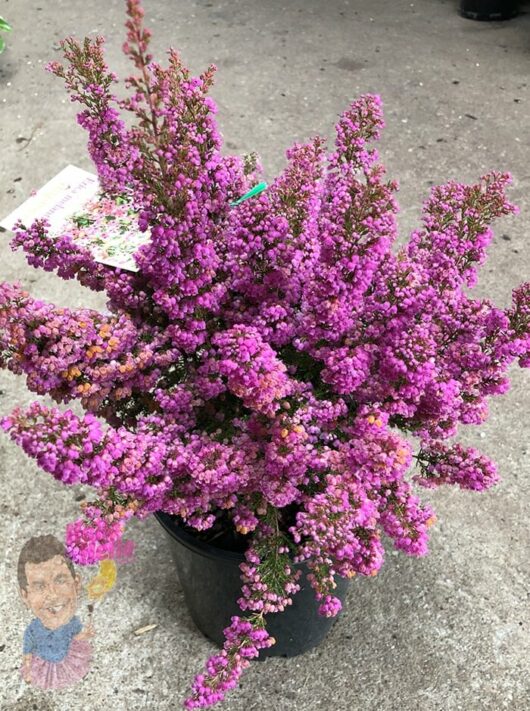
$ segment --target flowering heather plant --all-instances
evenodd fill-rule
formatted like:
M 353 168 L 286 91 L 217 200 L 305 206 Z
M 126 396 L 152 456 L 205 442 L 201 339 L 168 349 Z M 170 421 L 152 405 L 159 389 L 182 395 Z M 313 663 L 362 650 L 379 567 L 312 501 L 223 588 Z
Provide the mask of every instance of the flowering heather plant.
M 205 672 L 197 677 L 185 708 L 205 707 L 223 698 L 258 651 L 275 643 L 266 630 L 266 613 L 284 610 L 300 587 L 297 563 L 305 560 L 322 615 L 336 616 L 341 606 L 334 594 L 336 576 L 375 575 L 383 562 L 382 533 L 408 555 L 424 556 L 434 513 L 414 494 L 413 483 L 432 488 L 444 483 L 481 491 L 498 480 L 494 464 L 476 450 L 450 442 L 460 425 L 484 422 L 489 396 L 506 392 L 510 363 L 530 366 L 530 282 L 516 288 L 508 310 L 468 296 L 490 241 L 493 220 L 516 210 L 504 195 L 510 176 L 492 172 L 470 186 L 453 182 L 434 188 L 423 209 L 423 223 L 400 252 L 391 249 L 396 235 L 396 183 L 387 180 L 374 146 L 384 123 L 379 97 L 363 95 L 340 116 L 331 153 L 319 137 L 288 149 L 285 171 L 259 196 L 230 206 L 257 182 L 260 170 L 256 160 L 224 155 L 210 96 L 214 67 L 193 78 L 176 51 L 170 49 L 167 66 L 156 63 L 148 52 L 150 32 L 143 28 L 140 0 L 127 0 L 127 53 L 136 73 L 125 80 L 130 98 L 118 99 L 112 91 L 117 79 L 104 62 L 102 38 L 63 41 L 64 62 L 48 65 L 80 105 L 79 122 L 89 133 L 89 150 L 106 194 L 130 198 L 151 241 L 136 253 L 137 274 L 99 264 L 67 234 L 52 240 L 45 221 L 18 227 L 12 246 L 25 250 L 29 263 L 107 294 L 109 313 L 61 308 L 33 298 L 18 285 L 0 285 L 0 364 L 26 377 L 29 389 L 63 404 L 78 399 L 86 415 L 36 403 L 3 419 L 4 430 L 46 471 L 65 484 L 84 483 L 98 494 L 66 532 L 67 551 L 77 563 L 91 564 L 106 557 L 122 535 L 127 519 L 161 511 L 178 516 L 184 524 L 204 533 L 222 521 L 248 540 L 242 572 L 241 616 L 232 618 L 223 649 L 208 661 Z M 416 437 L 417 453 L 401 433 Z

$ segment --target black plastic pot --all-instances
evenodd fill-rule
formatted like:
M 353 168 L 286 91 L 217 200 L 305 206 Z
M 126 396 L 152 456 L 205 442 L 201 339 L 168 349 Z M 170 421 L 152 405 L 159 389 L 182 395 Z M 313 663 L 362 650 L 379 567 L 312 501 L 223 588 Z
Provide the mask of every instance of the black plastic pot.
M 518 14 L 518 8 L 519 4 L 518 0 L 461 0 L 460 11 L 462 16 L 471 19 L 482 21 L 509 20 Z
M 236 600 L 241 596 L 240 564 L 244 561 L 244 554 L 221 549 L 196 538 L 178 525 L 178 518 L 159 512 L 156 517 L 166 531 L 186 603 L 193 620 L 202 633 L 221 647 L 224 641 L 223 630 L 229 625 L 232 616 L 242 614 Z M 301 564 L 302 574 L 299 581 L 302 590 L 293 597 L 293 604 L 280 613 L 266 615 L 267 630 L 276 640 L 276 644 L 260 653 L 260 659 L 271 656 L 293 657 L 303 653 L 318 645 L 323 641 L 333 625 L 335 618 L 325 618 L 318 614 L 318 603 L 315 599 L 313 591 L 306 579 L 307 567 Z M 343 601 L 350 581 L 338 578 L 334 594 Z

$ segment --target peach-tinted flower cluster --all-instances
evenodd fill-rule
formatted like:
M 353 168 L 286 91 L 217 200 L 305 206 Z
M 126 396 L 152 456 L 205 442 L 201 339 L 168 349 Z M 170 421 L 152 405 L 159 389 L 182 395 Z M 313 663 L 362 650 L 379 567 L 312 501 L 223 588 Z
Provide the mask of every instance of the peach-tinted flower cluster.
M 226 382 L 227 389 L 241 400 L 244 406 L 257 412 L 272 416 L 278 408 L 279 400 L 291 393 L 289 378 L 286 374 L 286 367 L 269 344 L 264 340 L 258 330 L 249 326 L 239 325 L 214 335 L 211 340 L 213 348 L 209 355 L 205 357 L 199 372 L 202 375 L 220 374 Z
M 264 628 L 264 613 L 286 608 L 297 589 L 296 565 L 305 563 L 323 615 L 336 616 L 341 604 L 334 593 L 337 576 L 374 575 L 383 563 L 383 534 L 408 555 L 425 555 L 434 513 L 416 496 L 414 482 L 430 487 L 444 483 L 475 490 L 488 489 L 498 478 L 493 464 L 476 450 L 447 442 L 462 424 L 479 424 L 487 417 L 489 397 L 506 392 L 510 364 L 530 365 L 530 283 L 514 288 L 512 305 L 505 309 L 469 294 L 492 237 L 493 220 L 516 211 L 506 197 L 509 175 L 492 172 L 471 186 L 453 182 L 434 188 L 423 209 L 423 223 L 400 251 L 393 248 L 396 232 L 396 182 L 387 179 L 373 144 L 384 126 L 380 98 L 368 94 L 353 102 L 339 118 L 332 152 L 320 136 L 288 149 L 285 171 L 260 195 L 233 205 L 256 181 L 260 171 L 255 157 L 224 156 L 210 91 L 215 68 L 193 78 L 174 49 L 165 67 L 152 60 L 140 0 L 128 0 L 126 52 L 137 72 L 125 81 L 130 96 L 119 100 L 112 90 L 118 79 L 105 64 L 102 39 L 63 42 L 66 66 L 54 61 L 50 67 L 81 106 L 79 121 L 88 131 L 89 150 L 108 195 L 127 195 L 151 239 L 135 256 L 139 271 L 133 274 L 98 263 L 67 234 L 51 239 L 45 221 L 18 227 L 12 247 L 24 249 L 29 263 L 107 294 L 108 313 L 57 307 L 33 298 L 16 285 L 0 284 L 0 365 L 25 376 L 30 389 L 64 403 L 78 399 L 86 415 L 35 404 L 4 419 L 3 428 L 46 471 L 65 484 L 85 483 L 98 494 L 67 532 L 67 546 L 74 559 L 85 564 L 105 558 L 116 545 L 129 518 L 164 510 L 197 529 L 208 529 L 222 518 L 249 539 L 240 604 L 248 618 L 233 618 L 224 648 L 196 679 L 187 708 L 211 705 L 235 685 L 247 661 L 273 642 Z M 419 474 L 409 476 L 413 455 L 410 437 L 417 438 Z
M 18 286 L 0 283 L 0 363 L 15 373 L 25 374 L 28 388 L 39 394 L 50 394 L 57 402 L 67 402 L 77 397 L 88 411 L 102 413 L 131 405 L 131 400 L 143 398 L 159 380 L 161 375 L 181 355 L 161 328 L 145 323 L 135 324 L 130 315 L 123 311 L 105 316 L 94 310 L 59 308 L 31 297 Z

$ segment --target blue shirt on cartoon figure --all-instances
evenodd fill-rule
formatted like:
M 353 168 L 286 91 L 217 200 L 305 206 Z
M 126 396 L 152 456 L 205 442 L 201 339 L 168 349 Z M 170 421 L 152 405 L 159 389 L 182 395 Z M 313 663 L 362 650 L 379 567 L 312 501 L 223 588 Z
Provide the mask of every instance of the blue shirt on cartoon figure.
M 74 636 L 81 632 L 82 626 L 78 617 L 74 616 L 68 623 L 54 630 L 47 629 L 38 618 L 33 619 L 26 629 L 24 634 L 23 647 L 23 654 L 33 654 L 46 661 L 53 662 L 60 662 L 66 657 L 72 640 Z

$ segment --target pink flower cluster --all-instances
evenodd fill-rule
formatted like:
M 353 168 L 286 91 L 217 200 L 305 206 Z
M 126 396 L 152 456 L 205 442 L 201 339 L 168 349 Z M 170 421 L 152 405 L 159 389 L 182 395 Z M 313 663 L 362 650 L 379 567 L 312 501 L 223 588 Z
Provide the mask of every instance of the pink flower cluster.
M 273 525 L 269 522 L 261 522 L 253 537 L 252 545 L 248 548 L 245 555 L 246 561 L 241 565 L 243 586 L 242 591 L 242 598 L 238 601 L 242 610 L 247 610 L 263 614 L 280 612 L 292 603 L 292 595 L 299 591 L 300 587 L 297 582 L 301 574 L 301 570 L 295 570 L 289 555 L 290 551 L 288 541 L 284 534 L 278 530 L 278 523 L 276 515 L 272 512 Z
M 290 394 L 292 390 L 284 363 L 279 360 L 275 352 L 263 338 L 258 330 L 249 326 L 239 325 L 214 335 L 210 341 L 213 347 L 210 358 L 206 357 L 198 373 L 205 374 L 218 373 L 226 382 L 227 389 L 242 400 L 243 405 L 257 412 L 272 416 L 278 408 L 280 399 Z
M 490 459 L 473 448 L 466 448 L 457 443 L 449 448 L 441 442 L 436 441 L 420 451 L 417 457 L 422 474 L 415 477 L 416 481 L 426 487 L 435 487 L 443 483 L 456 484 L 461 488 L 480 491 L 489 488 L 498 482 L 499 478 L 495 464 Z
M 26 374 L 28 389 L 41 394 L 50 394 L 57 402 L 67 402 L 78 397 L 86 409 L 96 413 L 113 412 L 119 407 L 144 396 L 159 381 L 162 373 L 181 355 L 162 328 L 143 322 L 135 322 L 130 314 L 122 311 L 107 316 L 87 309 L 71 310 L 57 307 L 32 298 L 18 286 L 4 283 L 0 285 L 0 363 L 14 372 Z
M 206 673 L 197 675 L 195 679 L 190 697 L 184 703 L 185 709 L 203 708 L 214 704 L 224 699 L 226 692 L 236 687 L 243 671 L 248 667 L 250 660 L 259 656 L 259 650 L 272 646 L 276 642 L 267 632 L 260 617 L 245 619 L 234 616 L 229 627 L 224 630 L 226 640 L 222 651 L 218 654 L 213 655 L 206 664 Z
M 128 0 L 126 52 L 137 72 L 125 81 L 130 97 L 119 100 L 112 92 L 117 78 L 105 65 L 102 40 L 64 41 L 65 66 L 55 61 L 49 69 L 64 80 L 73 100 L 81 104 L 80 122 L 88 131 L 89 149 L 102 183 L 110 195 L 128 194 L 151 241 L 136 254 L 138 274 L 97 264 L 89 252 L 76 246 L 68 234 L 51 239 L 45 221 L 17 229 L 12 247 L 24 249 L 29 263 L 107 294 L 109 313 L 60 308 L 32 298 L 17 285 L 0 284 L 0 366 L 25 376 L 29 389 L 63 403 L 78 399 L 86 415 L 35 404 L 4 419 L 3 428 L 45 470 L 64 483 L 92 485 L 97 495 L 67 532 L 68 551 L 77 562 L 92 563 L 106 556 L 117 544 L 129 518 L 163 510 L 204 531 L 223 518 L 249 539 L 240 605 L 248 617 L 233 619 L 224 648 L 196 680 L 187 708 L 211 705 L 235 685 L 247 661 L 273 642 L 264 628 L 264 614 L 286 608 L 298 588 L 298 564 L 306 563 L 322 615 L 336 616 L 341 604 L 334 594 L 337 576 L 375 575 L 383 562 L 383 534 L 408 555 L 425 555 L 434 514 L 415 494 L 414 483 L 429 487 L 444 483 L 475 490 L 488 489 L 498 478 L 493 464 L 475 450 L 448 441 L 462 424 L 480 424 L 486 417 L 489 397 L 506 392 L 510 364 L 530 365 L 530 283 L 515 288 L 511 307 L 503 309 L 468 294 L 491 241 L 493 220 L 516 211 L 506 197 L 509 175 L 491 172 L 472 186 L 453 182 L 434 188 L 423 209 L 423 223 L 400 251 L 392 248 L 396 235 L 396 183 L 387 179 L 373 144 L 384 126 L 380 98 L 367 94 L 351 104 L 337 122 L 334 149 L 328 152 L 320 136 L 288 149 L 285 169 L 263 194 L 230 206 L 258 180 L 257 159 L 224 155 L 209 91 L 215 68 L 193 78 L 173 49 L 166 68 L 153 61 L 139 0 Z M 416 437 L 419 451 L 414 457 L 410 437 Z M 415 459 L 420 473 L 409 473 Z

